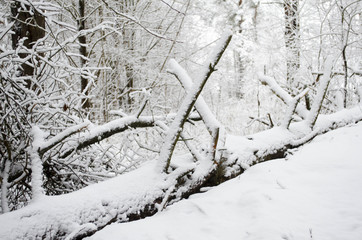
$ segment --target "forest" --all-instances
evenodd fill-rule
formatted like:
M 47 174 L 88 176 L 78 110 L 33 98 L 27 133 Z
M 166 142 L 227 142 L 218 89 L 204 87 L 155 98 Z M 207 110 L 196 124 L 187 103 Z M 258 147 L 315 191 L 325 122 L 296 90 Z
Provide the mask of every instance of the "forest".
M 127 223 L 158 214 L 176 203 L 248 173 L 250 169 L 271 160 L 291 157 L 303 147 L 333 131 L 358 126 L 362 119 L 362 0 L 91 0 L 0 0 L 0 227 L 0 239 L 82 239 L 93 235 L 112 223 Z M 287 236 L 281 239 L 295 239 Z

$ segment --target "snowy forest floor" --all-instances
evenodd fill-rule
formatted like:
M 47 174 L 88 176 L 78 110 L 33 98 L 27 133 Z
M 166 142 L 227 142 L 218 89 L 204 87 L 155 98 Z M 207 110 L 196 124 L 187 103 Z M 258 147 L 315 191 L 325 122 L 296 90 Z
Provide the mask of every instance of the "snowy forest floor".
M 362 121 L 321 135 L 300 147 L 289 150 L 287 157 L 254 165 L 239 176 L 216 187 L 204 189 L 205 192 L 192 195 L 189 199 L 177 202 L 170 206 L 163 202 L 157 202 L 160 198 L 165 200 L 175 187 L 176 179 L 186 171 L 194 168 L 193 182 L 209 173 L 212 161 L 204 161 L 196 166 L 190 157 L 178 157 L 173 160 L 173 165 L 181 165 L 169 174 L 160 174 L 156 169 L 157 161 L 149 161 L 137 170 L 65 195 L 55 196 L 41 196 L 22 209 L 0 215 L 0 239 L 80 239 L 86 236 L 92 236 L 88 239 L 106 240 L 111 239 L 157 240 L 168 239 L 180 240 L 189 239 L 297 239 L 360 240 L 362 235 Z M 291 142 L 303 128 L 303 123 L 297 123 L 292 126 L 294 134 L 284 129 L 276 128 L 246 137 L 228 136 L 226 143 L 227 147 L 232 153 L 227 160 L 234 161 L 236 156 L 245 167 L 256 161 L 255 154 L 269 152 Z M 359 107 L 320 120 L 319 130 L 330 129 L 335 123 L 346 124 L 361 119 Z M 142 220 L 128 222 L 135 213 L 140 213 L 153 203 L 158 213 Z M 182 184 L 178 190 L 184 189 Z M 110 224 L 117 221 L 124 222 Z
M 241 239 L 245 240 L 256 239 L 277 239 L 356 240 L 361 239 L 362 231 L 362 122 L 353 126 L 345 127 L 317 137 L 310 143 L 302 147 L 287 158 L 270 161 L 255 165 L 247 170 L 240 176 L 211 189 L 205 193 L 195 194 L 188 199 L 174 204 L 156 215 L 142 220 L 126 223 L 115 223 L 98 232 L 88 239 L 97 240 L 126 239 L 149 240 L 167 240 L 195 239 L 200 240 Z

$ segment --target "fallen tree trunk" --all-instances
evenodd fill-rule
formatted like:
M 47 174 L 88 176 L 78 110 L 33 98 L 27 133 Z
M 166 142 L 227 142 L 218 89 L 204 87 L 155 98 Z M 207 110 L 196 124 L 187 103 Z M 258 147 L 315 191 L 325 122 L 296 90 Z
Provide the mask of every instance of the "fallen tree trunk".
M 320 115 L 312 133 L 304 121 L 290 125 L 290 130 L 283 128 L 276 128 L 246 137 L 227 136 L 226 148 L 222 153 L 223 165 L 216 166 L 213 162 L 206 160 L 195 163 L 190 156 L 183 156 L 173 160 L 170 174 L 160 174 L 157 170 L 157 163 L 154 161 L 147 163 L 137 170 L 98 184 L 93 185 L 72 193 L 59 196 L 46 196 L 17 211 L 4 214 L 0 216 L 0 239 L 81 239 L 92 234 L 113 222 L 127 222 L 153 215 L 167 206 L 200 191 L 203 187 L 216 185 L 240 174 L 249 167 L 258 163 L 279 158 L 285 157 L 290 149 L 297 148 L 310 141 L 316 136 L 340 127 L 356 123 L 362 120 L 361 105 L 352 109 L 343 111 L 327 116 Z

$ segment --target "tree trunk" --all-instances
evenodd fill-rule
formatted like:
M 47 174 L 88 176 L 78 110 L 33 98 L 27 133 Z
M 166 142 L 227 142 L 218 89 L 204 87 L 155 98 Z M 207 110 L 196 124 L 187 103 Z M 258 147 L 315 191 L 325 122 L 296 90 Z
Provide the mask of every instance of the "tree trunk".
M 80 46 L 79 51 L 81 56 L 80 61 L 81 66 L 81 71 L 83 71 L 83 69 L 86 65 L 87 61 L 87 56 L 86 37 L 84 33 L 81 32 L 86 29 L 85 28 L 85 0 L 79 0 L 78 4 L 79 9 L 78 30 L 80 33 L 78 39 Z M 82 109 L 86 109 L 90 107 L 90 102 L 88 97 L 89 93 L 88 84 L 88 80 L 81 72 L 81 91 L 85 96 L 82 101 Z
M 16 0 L 11 6 L 11 15 L 15 22 L 13 27 L 12 42 L 12 46 L 14 50 L 19 47 L 23 38 L 24 40 L 22 44 L 26 49 L 31 49 L 35 46 L 36 42 L 45 36 L 45 17 L 35 8 L 29 5 L 23 4 Z M 35 87 L 30 78 L 36 74 L 36 64 L 31 58 L 22 64 L 21 76 L 30 77 L 25 80 L 25 84 L 26 88 L 30 89 Z M 30 53 L 19 53 L 19 57 L 23 59 L 27 58 Z M 39 62 L 39 58 L 35 56 L 36 62 Z
M 126 77 L 126 82 L 124 90 L 127 94 L 123 99 L 122 104 L 125 109 L 129 109 L 133 102 L 131 97 L 132 89 L 134 88 L 135 78 L 134 64 L 129 60 L 131 59 L 135 49 L 135 27 L 133 23 L 125 23 L 125 26 L 122 32 L 123 38 L 122 46 L 126 51 L 128 55 L 124 64 L 125 75 Z M 123 0 L 120 8 L 121 12 L 134 14 L 135 9 L 134 9 L 136 5 L 134 0 Z
M 345 108 L 347 107 L 348 91 L 347 92 L 348 78 L 348 63 L 347 58 L 346 51 L 348 44 L 348 38 L 347 40 L 348 32 L 346 35 L 345 30 L 346 32 L 344 25 L 345 21 L 348 24 L 347 20 L 345 18 L 346 10 L 343 5 L 340 6 L 341 16 L 341 32 L 342 52 L 343 68 L 344 74 L 344 78 L 343 89 L 344 93 L 343 106 Z
M 287 74 L 287 86 L 291 89 L 289 89 L 293 96 L 293 89 L 297 88 L 298 84 L 295 79 L 295 75 L 300 67 L 300 38 L 299 31 L 300 29 L 298 11 L 299 0 L 284 0 L 283 7 L 284 7 L 285 27 L 284 34 L 286 50 Z

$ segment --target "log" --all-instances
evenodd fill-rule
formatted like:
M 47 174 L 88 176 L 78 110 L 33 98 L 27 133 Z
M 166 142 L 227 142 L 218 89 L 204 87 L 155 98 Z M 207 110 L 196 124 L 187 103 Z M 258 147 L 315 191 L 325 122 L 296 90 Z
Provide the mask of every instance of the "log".
M 22 209 L 1 215 L 0 220 L 0 239 L 30 239 L 34 238 L 51 239 L 82 239 L 93 234 L 113 222 L 127 222 L 151 216 L 168 206 L 195 193 L 199 193 L 201 188 L 215 185 L 239 175 L 249 167 L 262 162 L 284 157 L 290 149 L 297 148 L 309 142 L 315 137 L 335 129 L 362 121 L 361 105 L 352 109 L 346 110 L 327 116 L 321 115 L 315 126 L 315 130 L 311 133 L 305 121 L 291 124 L 290 130 L 278 127 L 246 137 L 239 137 L 227 136 L 226 148 L 222 153 L 223 164 L 219 166 L 208 160 L 196 163 L 192 160 L 192 156 L 179 156 L 170 164 L 170 174 L 161 174 L 157 169 L 157 162 L 151 161 L 134 171 L 72 193 L 59 196 L 47 196 L 32 203 Z

